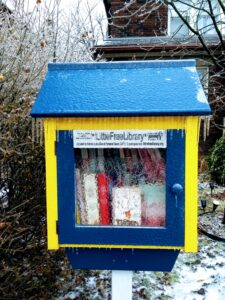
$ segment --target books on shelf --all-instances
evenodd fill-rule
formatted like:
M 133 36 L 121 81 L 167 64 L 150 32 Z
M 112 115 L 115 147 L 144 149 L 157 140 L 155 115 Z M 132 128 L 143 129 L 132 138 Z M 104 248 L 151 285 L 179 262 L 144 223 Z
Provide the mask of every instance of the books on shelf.
M 77 224 L 85 225 L 100 225 L 147 226 L 165 226 L 165 205 L 166 201 L 165 197 L 165 163 L 164 159 L 165 153 L 157 149 L 104 149 L 81 149 L 74 154 L 77 159 L 75 169 L 76 210 Z

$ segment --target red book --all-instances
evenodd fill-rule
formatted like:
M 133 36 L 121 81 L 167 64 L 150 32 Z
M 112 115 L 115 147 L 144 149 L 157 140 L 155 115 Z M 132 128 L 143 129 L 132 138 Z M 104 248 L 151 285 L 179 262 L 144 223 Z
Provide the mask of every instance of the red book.
M 149 154 L 147 149 L 138 149 L 138 152 L 144 166 L 144 171 L 145 175 L 150 182 L 155 181 L 156 177 L 156 173 L 155 162 L 153 161 L 152 160 Z
M 110 212 L 109 197 L 108 184 L 107 179 L 107 175 L 104 173 L 99 173 L 98 175 L 97 173 L 98 192 L 99 200 L 100 216 L 101 224 L 104 225 L 109 225 L 111 220 L 110 219 Z
M 165 177 L 166 173 L 165 168 L 165 164 L 164 160 L 161 155 L 159 149 L 148 149 L 148 152 L 151 158 L 151 159 L 155 164 L 156 175 L 155 179 L 158 181 L 165 181 Z

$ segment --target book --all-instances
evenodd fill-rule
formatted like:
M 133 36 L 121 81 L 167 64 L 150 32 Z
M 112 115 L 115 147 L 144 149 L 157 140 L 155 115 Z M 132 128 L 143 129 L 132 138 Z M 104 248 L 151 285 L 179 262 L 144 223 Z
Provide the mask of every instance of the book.
M 100 219 L 100 223 L 103 225 L 109 225 L 111 221 L 110 218 L 110 210 L 109 195 L 108 184 L 107 175 L 104 173 L 100 173 L 98 174 L 97 175 L 98 192 L 99 202 Z
M 92 148 L 88 150 L 89 156 L 89 172 L 92 173 L 96 173 L 97 167 L 97 163 L 96 150 Z
M 151 159 L 155 166 L 155 181 L 160 182 L 165 182 L 166 172 L 166 168 L 164 159 L 163 159 L 159 150 L 160 149 L 149 149 L 147 150 L 151 158 Z
M 141 189 L 138 187 L 114 187 L 113 189 L 112 212 L 112 221 L 113 225 L 128 225 L 132 226 L 133 225 L 138 226 L 136 225 L 141 225 Z
M 77 215 L 77 219 L 76 223 L 79 224 L 87 224 L 87 215 L 85 202 L 83 189 L 82 182 L 81 174 L 80 169 L 76 168 L 75 171 L 75 177 L 76 195 L 76 206 L 77 212 L 76 217 Z
M 141 186 L 140 186 L 143 194 L 142 201 L 142 209 L 141 207 L 142 215 L 141 217 L 142 221 L 142 225 L 147 226 L 165 226 L 166 218 L 166 211 L 165 202 L 166 204 L 165 198 L 166 196 L 165 185 L 143 185 Z
M 99 204 L 98 193 L 98 189 L 97 185 L 96 174 L 84 174 L 83 178 L 84 190 L 85 200 L 87 215 L 87 224 L 92 225 L 100 224 Z
M 84 174 L 85 173 L 88 171 L 89 165 L 88 150 L 83 148 L 81 150 L 81 170 Z
M 149 182 L 155 182 L 157 174 L 156 166 L 155 161 L 152 160 L 153 156 L 151 158 L 152 150 L 154 149 L 138 149 L 138 152 L 142 162 L 144 170 L 144 174 L 146 178 L 147 178 Z

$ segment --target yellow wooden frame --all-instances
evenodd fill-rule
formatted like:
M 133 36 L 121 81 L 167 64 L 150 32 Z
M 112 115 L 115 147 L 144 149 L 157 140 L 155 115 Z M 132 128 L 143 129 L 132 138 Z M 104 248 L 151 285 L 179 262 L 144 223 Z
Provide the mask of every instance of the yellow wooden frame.
M 45 132 L 46 177 L 47 216 L 48 245 L 48 249 L 57 249 L 60 247 L 85 247 L 118 248 L 166 249 L 183 249 L 187 252 L 197 252 L 197 173 L 198 141 L 198 127 L 199 117 L 190 116 L 186 117 L 182 117 L 124 117 L 90 118 L 50 118 L 44 120 Z M 57 181 L 57 164 L 55 150 L 56 130 L 76 130 L 78 129 L 82 130 L 105 130 L 134 129 L 156 129 L 160 130 L 175 129 L 184 129 L 186 132 L 185 157 L 185 238 L 184 247 L 166 246 L 164 247 L 155 245 L 149 246 L 105 245 L 99 245 L 59 244 L 56 229 L 56 222 L 58 219 Z

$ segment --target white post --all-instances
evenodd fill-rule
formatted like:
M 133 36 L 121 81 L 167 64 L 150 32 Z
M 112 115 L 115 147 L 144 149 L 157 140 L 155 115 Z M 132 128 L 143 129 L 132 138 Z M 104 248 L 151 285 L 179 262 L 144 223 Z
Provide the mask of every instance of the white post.
M 111 299 L 114 300 L 132 300 L 132 271 L 112 271 L 112 286 L 111 291 L 112 289 L 112 295 Z

